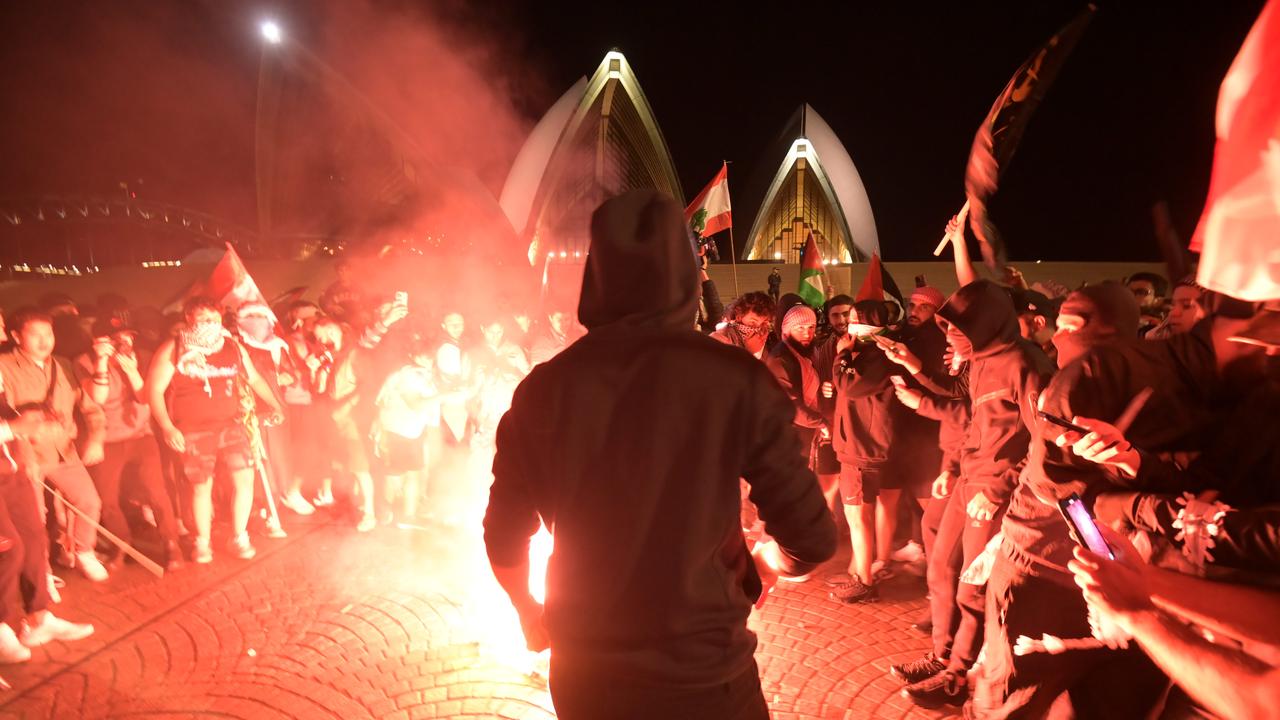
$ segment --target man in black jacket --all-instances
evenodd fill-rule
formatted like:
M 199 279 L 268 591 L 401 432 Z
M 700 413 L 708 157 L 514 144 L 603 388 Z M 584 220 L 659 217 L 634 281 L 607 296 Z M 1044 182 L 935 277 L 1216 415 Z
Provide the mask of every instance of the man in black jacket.
M 1067 693 L 1075 713 L 1082 717 L 1141 717 L 1150 711 L 1168 683 L 1139 650 L 1097 650 L 1017 656 L 1013 650 L 1019 636 L 1081 638 L 1092 634 L 1085 605 L 1066 568 L 1076 545 L 1055 505 L 1075 492 L 1090 505 L 1100 493 L 1127 490 L 1176 494 L 1188 488 L 1186 476 L 1140 473 L 1135 477 L 1103 468 L 1056 444 L 1062 428 L 1039 422 L 1037 437 L 1003 523 L 1004 542 L 996 556 L 988 584 L 986 662 L 975 688 L 974 709 L 980 718 L 1041 717 L 1060 694 Z M 1215 436 L 1225 410 L 1239 405 L 1261 378 L 1261 352 L 1227 340 L 1252 317 L 1252 305 L 1225 301 L 1191 332 L 1155 341 L 1135 341 L 1139 319 L 1137 307 L 1118 284 L 1103 284 L 1072 293 L 1062 307 L 1055 341 L 1063 368 L 1046 389 L 1041 401 L 1044 411 L 1071 420 L 1078 416 L 1129 425 L 1125 435 L 1138 447 L 1153 453 L 1198 453 Z
M 931 655 L 918 662 L 894 667 L 894 673 L 910 683 L 905 691 L 920 705 L 961 704 L 968 696 L 966 673 L 976 660 L 983 643 L 984 587 L 957 582 L 959 573 L 981 553 L 1000 526 L 1000 520 L 1027 455 L 1034 426 L 1035 400 L 1053 373 L 1051 364 L 1039 347 L 1021 337 L 1014 307 L 1003 287 L 981 279 L 959 289 L 936 314 L 953 352 L 969 361 L 970 430 L 961 459 L 961 479 L 951 493 L 933 545 L 929 568 L 930 590 L 935 597 L 934 628 L 951 624 L 952 617 L 945 595 L 954 591 L 959 617 L 949 647 L 934 650 L 947 652 L 947 657 Z M 903 347 L 893 347 L 886 353 L 916 374 L 921 363 Z M 951 380 L 937 377 L 936 384 Z
M 560 718 L 768 718 L 753 655 L 756 642 L 745 621 L 762 588 L 761 567 L 794 576 L 806 573 L 835 553 L 835 530 L 813 474 L 806 468 L 792 424 L 795 409 L 757 359 L 691 330 L 697 298 L 696 270 L 679 203 L 648 190 L 630 192 L 603 204 L 592 217 L 592 240 L 578 313 L 589 334 L 557 356 L 534 369 L 518 389 L 498 430 L 493 482 L 485 524 L 485 540 L 493 571 L 516 607 L 531 648 L 552 647 L 551 694 Z M 542 520 L 554 533 L 556 548 L 549 562 L 545 612 L 528 591 L 528 543 Z M 739 526 L 739 477 L 751 484 L 750 496 L 776 543 L 763 546 L 754 563 Z

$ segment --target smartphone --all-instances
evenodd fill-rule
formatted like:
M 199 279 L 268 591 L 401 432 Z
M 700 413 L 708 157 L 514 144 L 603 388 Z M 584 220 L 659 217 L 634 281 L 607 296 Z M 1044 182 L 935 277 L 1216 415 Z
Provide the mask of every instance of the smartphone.
M 1094 519 L 1078 494 L 1074 493 L 1069 497 L 1059 501 L 1059 508 L 1076 542 L 1097 554 L 1114 560 L 1114 554 L 1102 535 Z
M 397 291 L 395 294 L 395 303 L 399 305 L 407 305 L 408 301 L 408 293 L 405 291 Z
M 902 376 L 898 375 L 893 375 L 889 377 L 891 382 L 897 389 L 902 389 L 906 388 L 906 382 Z
M 1056 415 L 1040 410 L 1036 414 L 1043 420 L 1057 426 L 1083 435 L 1087 434 L 1091 431 Z

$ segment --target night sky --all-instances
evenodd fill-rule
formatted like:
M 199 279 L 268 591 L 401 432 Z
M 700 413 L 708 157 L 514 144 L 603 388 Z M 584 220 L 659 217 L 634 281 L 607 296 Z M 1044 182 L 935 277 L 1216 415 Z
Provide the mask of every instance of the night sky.
M 739 195 L 765 148 L 800 103 L 809 102 L 841 136 L 867 186 L 885 257 L 891 260 L 925 259 L 963 198 L 963 169 L 974 130 L 1017 65 L 1082 7 L 1080 2 L 880 3 L 768 3 L 768 11 L 742 3 L 472 2 L 356 2 L 400 25 L 421 23 L 439 32 L 507 105 L 513 118 L 499 127 L 526 130 L 576 77 L 590 74 L 609 48 L 626 53 L 664 131 L 688 198 L 712 177 L 722 159 L 732 160 L 730 187 Z M 126 0 L 106 4 L 53 1 L 46 3 L 8 3 L 0 18 L 8 29 L 0 85 L 8 109 L 1 120 L 0 197 L 78 192 L 109 194 L 121 178 L 142 177 L 152 195 L 254 224 L 253 121 L 259 54 L 253 24 L 265 14 L 279 15 L 291 34 L 363 90 L 362 79 L 379 77 L 376 53 L 358 56 L 363 42 L 376 47 L 378 38 L 343 35 L 345 27 L 321 2 Z M 1150 206 L 1165 199 L 1181 236 L 1189 238 L 1203 203 L 1212 158 L 1214 109 L 1219 82 L 1263 3 L 1259 2 L 1102 2 L 1092 24 L 1033 120 L 992 209 L 1014 260 L 1157 260 Z M 496 193 L 519 136 L 498 142 L 481 135 L 465 141 L 484 160 L 472 170 Z M 443 112 L 455 99 L 425 79 L 425 103 Z M 385 112 L 407 128 L 433 125 L 401 117 L 406 108 L 390 103 Z M 750 226 L 749 208 L 739 207 L 738 225 Z M 400 56 L 386 75 L 404 73 Z M 369 98 L 380 105 L 381 91 L 370 87 Z

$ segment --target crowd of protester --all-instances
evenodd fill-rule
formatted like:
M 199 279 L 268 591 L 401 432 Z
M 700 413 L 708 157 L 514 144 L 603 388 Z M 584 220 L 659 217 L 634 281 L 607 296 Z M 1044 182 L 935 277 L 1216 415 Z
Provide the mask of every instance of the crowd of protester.
M 178 313 L 133 305 L 114 293 L 83 305 L 62 294 L 49 294 L 3 313 L 5 342 L 0 354 L 0 435 L 5 455 L 0 461 L 0 663 L 26 661 L 32 648 L 51 640 L 77 640 L 94 633 L 93 625 L 62 620 L 51 612 L 66 587 L 62 574 L 75 571 L 91 582 L 105 582 L 127 562 L 137 561 L 162 574 L 213 561 L 216 553 L 249 560 L 257 553 L 250 533 L 280 536 L 290 515 L 304 517 L 322 511 L 364 533 L 386 525 L 414 528 L 433 521 L 448 526 L 462 522 L 453 484 L 470 482 L 466 468 L 475 448 L 492 450 L 494 432 L 516 386 L 536 361 L 554 356 L 581 333 L 568 312 L 554 307 L 543 319 L 520 314 L 411 311 L 407 291 L 379 298 L 355 279 L 350 262 L 340 262 L 337 280 L 318 301 L 246 302 L 230 308 L 205 296 L 188 297 Z M 214 534 L 227 536 L 215 549 Z
M 790 430 L 849 546 L 847 568 L 790 579 L 825 584 L 832 603 L 876 603 L 881 583 L 904 571 L 925 577 L 929 608 L 912 624 L 932 638 L 929 654 L 891 667 L 909 697 L 924 707 L 963 706 L 975 717 L 1040 717 L 1065 707 L 1082 717 L 1135 717 L 1200 710 L 1227 717 L 1262 717 L 1277 707 L 1280 592 L 1280 446 L 1272 436 L 1280 400 L 1271 354 L 1277 343 L 1274 311 L 1150 273 L 1069 289 L 1053 283 L 1031 285 L 1012 267 L 1002 283 L 977 277 L 960 242 L 955 244 L 959 289 L 948 298 L 921 278 L 903 302 L 832 295 L 819 309 L 788 293 L 748 291 L 723 308 L 703 264 L 695 329 L 747 353 L 764 366 L 795 407 Z M 256 553 L 250 532 L 280 531 L 278 509 L 303 517 L 323 508 L 361 533 L 392 523 L 460 520 L 432 499 L 451 459 L 475 446 L 492 452 L 499 424 L 523 378 L 585 332 L 566 308 L 527 314 L 412 310 L 406 291 L 379 298 L 358 282 L 345 262 L 318 304 L 296 299 L 277 308 L 255 302 L 229 308 L 197 295 L 171 316 L 111 294 L 85 307 L 60 294 L 4 314 L 7 347 L 0 357 L 5 458 L 0 463 L 0 662 L 22 662 L 41 643 L 87 637 L 94 628 L 55 617 L 65 569 L 102 583 L 135 553 L 169 571 L 213 560 L 215 528 L 226 533 L 224 553 L 247 560 Z M 1097 517 L 1106 546 L 1088 548 L 1061 508 L 1075 498 Z M 748 542 L 769 540 L 742 482 L 742 527 Z
M 1274 309 L 1205 291 L 1187 277 L 1174 283 L 1148 272 L 1070 289 L 1052 282 L 1032 286 L 1012 267 L 1001 284 L 978 277 L 961 242 L 956 244 L 959 290 L 947 298 L 920 279 L 903 304 L 830 295 L 822 308 L 810 308 L 797 296 L 754 292 L 735 299 L 713 337 L 746 350 L 764 362 L 795 405 L 794 424 L 808 463 L 850 539 L 848 571 L 796 580 L 826 583 L 834 603 L 876 603 L 879 584 L 901 571 L 926 575 L 928 610 L 912 624 L 931 638 L 932 650 L 920 658 L 891 666 L 907 697 L 924 707 L 963 706 L 966 716 L 1003 718 L 1072 713 L 1080 717 L 1273 717 L 1280 692 L 1275 609 L 1280 602 L 1280 541 L 1277 445 L 1271 435 L 1279 399 L 1273 355 L 1279 341 Z M 1095 516 L 1110 549 L 1092 552 L 1064 517 L 1064 504 L 1077 497 Z M 744 493 L 743 529 L 749 538 L 761 531 Z

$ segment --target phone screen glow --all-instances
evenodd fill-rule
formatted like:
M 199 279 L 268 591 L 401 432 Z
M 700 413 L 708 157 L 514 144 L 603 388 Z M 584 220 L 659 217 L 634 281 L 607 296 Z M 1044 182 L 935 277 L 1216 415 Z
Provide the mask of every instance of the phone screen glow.
M 1100 532 L 1096 523 L 1083 503 L 1078 499 L 1074 498 L 1066 502 L 1066 510 L 1087 548 L 1096 554 L 1110 558 L 1114 557 L 1109 547 Z

